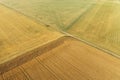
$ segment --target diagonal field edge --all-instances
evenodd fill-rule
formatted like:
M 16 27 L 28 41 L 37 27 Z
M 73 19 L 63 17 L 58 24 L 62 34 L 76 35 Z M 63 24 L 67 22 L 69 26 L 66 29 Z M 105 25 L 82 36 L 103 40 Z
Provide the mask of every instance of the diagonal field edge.
M 78 36 L 74 36 L 68 33 L 62 31 L 62 33 L 67 34 L 65 35 L 70 36 L 84 43 L 93 47 L 102 51 L 115 57 L 119 59 L 120 59 L 120 55 L 118 55 L 114 52 L 110 50 L 103 48 L 100 46 L 96 45 L 93 43 L 83 39 L 79 38 L 76 37 Z
M 88 41 L 78 38 L 62 30 L 55 30 L 61 32 L 61 33 L 66 34 L 66 37 L 67 35 L 77 39 L 83 42 L 96 48 L 103 51 L 108 53 L 120 59 L 120 56 L 116 54 L 114 54 L 116 53 L 107 49 L 103 49 L 103 48 L 97 45 L 97 46 Z M 42 23 L 39 21 L 27 15 L 23 14 L 23 13 L 16 10 L 0 2 L 0 4 L 4 6 L 17 12 L 18 13 L 19 13 L 30 19 L 31 19 L 39 24 L 45 25 L 46 24 Z M 85 14 L 83 14 L 81 15 L 71 23 L 68 27 L 68 28 L 72 26 L 73 24 L 74 26 L 74 22 L 75 23 Z M 92 6 L 86 10 L 84 10 L 86 11 L 82 13 L 86 13 L 90 10 L 92 9 L 90 8 L 94 8 L 92 7 L 96 4 L 93 4 Z M 119 4 L 120 2 L 115 2 Z M 53 27 L 52 29 L 54 29 Z M 66 28 L 66 30 L 67 30 L 67 29 Z
M 64 29 L 65 31 L 72 27 L 77 21 L 81 19 L 82 15 L 83 16 L 93 8 L 94 8 L 95 3 L 94 5 L 93 3 L 90 7 L 81 14 L 79 15 L 77 19 L 76 19 Z
M 55 42 L 50 42 L 52 43 L 49 43 L 43 46 L 29 52 L 26 52 L 29 54 L 24 55 L 24 57 L 29 55 L 29 57 L 28 58 L 24 58 L 23 60 L 23 56 L 19 56 L 19 58 L 14 59 L 13 62 L 6 63 L 5 65 L 2 64 L 0 68 L 0 73 L 2 73 L 14 68 L 28 61 L 29 60 L 30 60 L 35 57 L 38 56 L 38 52 L 39 54 L 43 54 L 46 50 L 47 51 L 48 48 L 48 51 L 52 49 L 57 46 L 59 46 L 59 44 L 58 44 L 55 46 L 54 46 L 50 49 L 48 45 L 54 44 L 57 42 L 53 43 Z M 68 33 L 62 31 L 61 33 L 67 34 L 68 35 L 74 38 L 76 38 L 76 39 L 81 41 L 91 46 L 103 51 L 110 54 L 110 55 L 114 56 L 118 58 L 120 58 L 120 56 L 117 55 L 113 52 L 109 50 L 101 48 L 100 46 L 97 46 L 87 41 L 82 39 L 78 39 L 78 38 Z M 32 18 L 32 17 L 25 15 L 22 13 L 12 8 L 8 7 L 8 8 L 12 9 L 21 14 L 22 14 L 27 17 Z M 77 18 L 73 23 L 73 25 L 76 21 L 77 23 L 77 21 L 81 16 Z M 38 23 L 41 23 L 37 21 L 39 20 L 36 20 L 33 18 L 34 21 Z M 17 61 L 21 61 L 18 65 L 18 62 Z M 32 54 L 32 53 L 37 53 L 33 55 Z M 2 4 L 3 5 L 7 7 L 6 5 Z M 45 49 L 45 51 L 42 50 Z M 71 23 L 71 25 L 70 28 L 72 25 Z M 7 67 L 6 69 L 4 68 Z M 10 66 L 11 64 L 11 68 Z M 87 11 L 86 12 L 87 14 Z
M 120 56 L 116 54 L 114 54 L 116 53 L 110 50 L 106 49 L 105 49 L 97 45 L 93 45 L 95 44 L 90 42 L 76 37 L 71 34 L 68 33 L 64 31 L 59 29 L 60 30 L 55 29 L 55 30 L 60 32 L 64 34 L 66 34 L 66 36 L 70 36 L 79 40 L 83 42 L 96 48 L 105 52 L 109 53 L 111 55 L 116 57 L 120 59 Z M 39 24 L 45 25 L 46 24 L 42 23 L 34 18 L 31 17 L 27 15 L 23 14 L 23 13 L 16 10 L 2 3 L 0 3 L 2 5 L 17 12 L 18 13 L 19 13 L 30 19 L 31 19 Z M 66 27 L 66 30 L 70 28 L 71 26 L 72 28 L 72 24 L 73 25 L 86 13 L 93 8 L 95 4 L 93 3 L 91 6 L 91 7 L 86 10 L 84 11 L 86 12 L 82 12 L 84 13 L 79 16 L 78 17 L 78 18 L 73 21 L 68 27 L 67 29 Z M 53 29 L 55 28 L 50 27 Z M 118 3 L 119 5 L 119 2 Z
M 24 54 L 17 57 L 7 62 L 0 64 L 0 74 L 2 74 L 20 65 L 21 65 L 26 62 L 33 59 L 34 58 L 45 53 L 46 52 L 47 52 L 60 45 L 63 44 L 66 36 L 62 36 L 54 40 L 44 44 L 44 45 L 38 47 L 25 53 Z

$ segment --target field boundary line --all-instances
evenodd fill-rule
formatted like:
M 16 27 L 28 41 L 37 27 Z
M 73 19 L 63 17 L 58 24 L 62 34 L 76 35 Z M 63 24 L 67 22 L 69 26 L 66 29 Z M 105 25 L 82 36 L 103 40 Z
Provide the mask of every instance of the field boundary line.
M 54 39 L 42 44 L 42 45 L 37 46 L 31 49 L 26 51 L 27 52 L 22 52 L 24 53 L 20 55 L 15 58 L 12 59 L 6 62 L 0 64 L 0 74 L 4 74 L 3 73 L 8 71 L 14 68 L 23 64 L 28 61 L 33 59 L 34 58 L 43 54 L 46 52 L 47 52 L 62 44 L 64 41 L 64 37 L 66 36 L 62 35 L 64 36 L 61 36 L 57 38 Z
M 65 29 L 65 31 L 72 27 L 77 21 L 81 19 L 82 16 L 83 16 L 89 11 L 93 8 L 94 8 L 94 5 L 96 4 L 91 4 L 93 5 L 89 5 L 91 6 L 86 10 L 83 12 L 81 13 L 83 14 L 81 14 L 72 22 L 70 22 L 72 23 L 68 25 Z
M 62 31 L 62 33 L 66 34 L 66 36 L 69 36 L 82 42 L 90 46 L 102 51 L 102 52 L 106 52 L 105 53 L 117 58 L 120 59 L 120 55 L 118 55 L 114 52 L 107 49 L 105 49 L 99 46 L 100 45 L 95 45 L 95 44 L 80 38 L 77 38 L 77 37 L 70 34 L 66 32 Z

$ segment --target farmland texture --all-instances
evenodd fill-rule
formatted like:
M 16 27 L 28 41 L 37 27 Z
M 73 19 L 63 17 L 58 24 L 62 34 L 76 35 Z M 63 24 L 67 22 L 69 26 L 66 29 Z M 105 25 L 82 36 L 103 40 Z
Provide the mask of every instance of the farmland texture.
M 120 56 L 120 9 L 120 0 L 0 0 L 0 80 L 120 80 L 120 59 L 113 56 Z M 106 54 L 109 52 L 111 54 Z
M 86 12 L 86 10 L 90 9 L 94 4 L 95 2 L 96 4 L 96 0 L 73 0 L 75 1 L 71 0 L 0 0 L 1 3 L 18 11 L 32 18 L 37 20 L 38 21 L 47 25 L 49 25 L 57 29 L 63 29 L 76 19 L 77 17 Z
M 120 6 L 120 1 L 118 0 L 73 0 L 58 0 L 29 0 L 23 1 L 25 0 L 1 0 L 0 2 L 4 5 L 13 9 L 27 16 L 28 16 L 37 21 L 55 29 L 61 30 L 70 34 L 77 37 L 77 38 L 82 39 L 91 43 L 96 46 L 107 50 L 116 53 L 118 56 L 120 52 L 120 37 L 119 39 L 120 33 L 119 23 L 120 19 L 120 14 L 119 10 Z
M 61 33 L 57 32 L 52 29 L 44 27 L 43 25 L 39 24 L 24 16 L 5 7 L 1 5 L 0 6 L 0 65 L 15 58 L 27 52 L 28 51 L 35 49 L 37 47 L 42 46 L 42 45 L 47 43 L 60 37 L 63 36 Z
M 59 45 L 59 46 L 48 52 L 40 56 L 39 56 L 28 62 L 1 75 L 0 76 L 0 80 L 119 80 L 120 78 L 120 60 L 112 56 L 101 51 L 97 49 L 87 45 L 75 39 L 68 37 L 64 37 L 59 40 L 63 42 L 63 43 Z
M 93 7 L 89 12 L 85 14 L 80 18 L 76 21 L 76 23 L 70 25 L 72 26 L 67 27 L 65 31 L 66 31 L 71 34 L 75 36 L 80 39 L 82 39 L 91 43 L 98 46 L 111 51 L 119 55 L 120 55 L 120 13 L 119 8 L 120 10 L 120 4 L 118 3 L 116 3 L 106 2 L 102 4 L 98 4 L 94 5 L 94 9 Z

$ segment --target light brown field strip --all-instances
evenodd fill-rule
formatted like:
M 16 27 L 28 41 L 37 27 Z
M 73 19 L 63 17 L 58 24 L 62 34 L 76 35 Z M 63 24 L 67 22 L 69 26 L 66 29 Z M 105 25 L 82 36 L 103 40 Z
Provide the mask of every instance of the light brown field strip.
M 37 23 L 20 14 L 9 9 L 1 5 L 0 6 L 0 69 L 1 71 L 1 66 L 5 68 L 5 67 L 9 67 L 9 65 L 4 63 L 12 60 L 16 58 L 19 59 L 18 56 L 20 56 L 26 53 L 27 52 L 28 52 L 39 47 L 52 41 L 57 39 L 62 36 L 63 36 L 62 34 L 44 26 Z M 15 65 L 17 64 L 13 64 L 11 65 Z
M 75 39 L 68 37 L 64 37 L 60 40 L 64 42 L 65 43 L 63 43 L 57 47 L 46 53 L 20 66 L 1 75 L 1 80 L 120 80 L 120 60 L 112 56 L 97 49 L 87 45 Z

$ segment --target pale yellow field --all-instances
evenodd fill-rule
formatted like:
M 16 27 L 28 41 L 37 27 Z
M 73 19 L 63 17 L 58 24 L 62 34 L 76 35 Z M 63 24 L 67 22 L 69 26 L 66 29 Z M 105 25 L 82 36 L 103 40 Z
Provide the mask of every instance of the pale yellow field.
M 64 35 L 60 34 L 62 33 L 57 32 L 50 28 L 46 28 L 46 27 L 37 23 L 22 15 L 7 8 L 1 5 L 0 6 L 0 66 L 6 62 L 11 60 L 27 52 L 43 45 L 49 43 L 49 42 L 54 40 Z
M 0 76 L 0 80 L 120 80 L 120 60 L 112 56 L 97 49 L 87 45 L 75 39 L 68 37 L 64 37 L 60 39 L 63 42 L 59 46 L 44 54 L 40 56 L 39 56 L 31 61 L 28 62 L 14 69 L 7 72 Z

